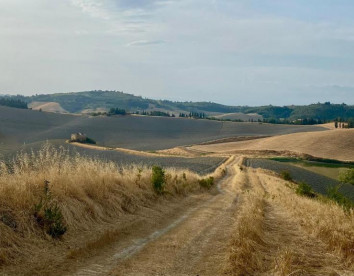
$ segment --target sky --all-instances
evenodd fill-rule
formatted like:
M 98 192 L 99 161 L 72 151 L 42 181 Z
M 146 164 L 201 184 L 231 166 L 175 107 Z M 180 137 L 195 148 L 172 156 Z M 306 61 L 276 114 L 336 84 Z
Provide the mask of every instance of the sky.
M 25 95 L 94 90 L 117 90 L 149 98 L 183 101 L 210 101 L 231 105 L 272 105 L 306 104 L 329 101 L 335 103 L 354 104 L 354 0 L 143 0 L 62 0 L 58 1 L 38 0 L 0 0 L 0 93 Z

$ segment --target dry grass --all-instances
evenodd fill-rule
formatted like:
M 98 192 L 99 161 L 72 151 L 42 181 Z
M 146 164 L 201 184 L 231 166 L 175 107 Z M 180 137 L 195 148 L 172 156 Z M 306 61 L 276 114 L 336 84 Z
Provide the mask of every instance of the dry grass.
M 260 191 L 251 191 L 246 194 L 242 203 L 242 207 L 237 224 L 238 226 L 232 240 L 231 249 L 229 260 L 232 265 L 227 269 L 226 273 L 234 275 L 253 275 L 262 271 L 266 270 L 266 269 L 261 252 L 264 251 L 266 244 L 264 240 L 263 230 L 264 226 L 264 213 L 265 201 Z
M 53 102 L 32 102 L 29 104 L 29 108 L 32 108 L 32 110 L 41 110 L 47 112 L 67 113 L 69 112 L 64 109 L 63 109 L 59 103 Z
M 354 151 L 353 142 L 354 144 L 354 129 L 339 129 L 316 132 L 309 132 L 297 133 L 266 138 L 249 141 L 234 142 L 209 145 L 199 145 L 191 147 L 191 149 L 200 151 L 229 154 L 236 153 L 240 151 L 284 151 L 293 152 L 299 154 L 308 154 L 317 157 L 341 160 L 344 161 L 353 161 Z
M 34 217 L 34 207 L 44 196 L 45 182 L 49 181 L 50 200 L 59 206 L 68 230 L 63 236 L 75 237 L 84 231 L 89 231 L 93 226 L 115 220 L 123 213 L 132 213 L 142 206 L 151 205 L 158 198 L 179 195 L 183 195 L 201 190 L 198 181 L 201 177 L 189 171 L 166 169 L 166 183 L 164 195 L 160 196 L 155 193 L 151 183 L 151 169 L 144 167 L 118 167 L 114 162 L 105 162 L 77 155 L 71 158 L 65 148 L 55 149 L 47 145 L 37 153 L 19 155 L 11 164 L 0 164 L 0 264 L 13 263 L 19 262 L 23 258 L 31 256 L 33 252 L 43 250 L 48 242 L 55 241 L 40 228 Z M 224 174 L 221 166 L 215 173 L 216 178 Z
M 286 185 L 293 185 L 284 181 L 279 180 L 274 177 L 263 175 L 272 185 L 268 185 L 269 191 L 274 197 L 273 199 L 275 204 L 282 206 L 289 216 L 308 233 L 321 241 L 327 245 L 329 252 L 342 256 L 349 268 L 354 269 L 354 210 L 346 211 L 335 203 L 328 200 L 317 200 L 295 195 L 293 189 L 289 189 Z
M 351 275 L 354 270 L 354 211 L 346 212 L 340 207 L 332 202 L 312 199 L 296 195 L 294 189 L 293 184 L 268 174 L 261 170 L 244 169 L 239 177 L 242 181 L 241 185 L 247 188 L 242 195 L 242 207 L 236 218 L 235 231 L 230 248 L 229 263 L 224 273 L 228 275 L 338 275 Z

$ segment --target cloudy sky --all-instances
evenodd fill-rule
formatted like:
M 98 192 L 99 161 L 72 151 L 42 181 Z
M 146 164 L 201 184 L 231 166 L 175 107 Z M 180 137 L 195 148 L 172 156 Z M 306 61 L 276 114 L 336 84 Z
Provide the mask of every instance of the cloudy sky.
M 348 0 L 55 0 L 0 0 L 0 93 L 23 94 L 47 93 L 92 90 L 117 90 L 157 99 L 212 101 L 233 105 L 288 104 L 307 104 L 320 101 L 354 104 L 354 0 Z

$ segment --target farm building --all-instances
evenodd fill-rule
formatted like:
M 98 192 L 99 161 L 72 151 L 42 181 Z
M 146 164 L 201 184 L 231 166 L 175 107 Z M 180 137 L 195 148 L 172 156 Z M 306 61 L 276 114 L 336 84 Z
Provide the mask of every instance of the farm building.
M 73 142 L 86 142 L 87 140 L 87 136 L 84 134 L 79 132 L 77 133 L 71 134 L 71 138 L 70 141 Z

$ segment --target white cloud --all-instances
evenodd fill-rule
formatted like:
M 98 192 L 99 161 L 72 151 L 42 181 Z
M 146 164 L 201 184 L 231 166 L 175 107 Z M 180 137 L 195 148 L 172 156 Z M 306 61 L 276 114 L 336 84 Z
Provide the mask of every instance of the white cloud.
M 21 93 L 69 91 L 92 89 L 112 89 L 128 91 L 148 97 L 169 98 L 191 100 L 210 100 L 233 104 L 247 104 L 269 102 L 274 95 L 280 101 L 306 101 L 306 97 L 299 97 L 297 91 L 306 91 L 321 101 L 321 94 L 310 90 L 315 86 L 327 91 L 324 86 L 354 87 L 354 22 L 350 16 L 334 18 L 333 13 L 323 14 L 324 19 L 308 9 L 302 14 L 297 2 L 241 0 L 237 1 L 221 0 L 217 1 L 193 0 L 166 1 L 158 0 L 76 0 L 55 1 L 35 0 L 2 0 L 0 4 L 0 33 L 2 37 L 0 47 L 0 92 L 12 91 Z M 350 98 L 351 89 L 345 95 L 354 103 L 354 95 Z M 354 10 L 354 6 L 350 3 L 346 10 Z M 297 11 L 295 16 L 289 11 L 289 7 Z M 315 0 L 309 0 L 306 5 L 314 5 Z M 332 4 L 325 3 L 321 7 L 328 6 Z M 326 92 L 326 100 L 330 93 Z M 279 97 L 283 92 L 285 96 Z
M 155 45 L 164 44 L 167 42 L 163 40 L 140 40 L 138 41 L 133 41 L 127 44 L 128 47 L 133 46 L 144 46 Z
M 72 5 L 73 5 L 79 8 L 85 13 L 95 18 L 99 18 L 107 20 L 111 19 L 108 12 L 105 8 L 104 10 L 103 2 L 102 2 L 98 0 L 71 0 Z

